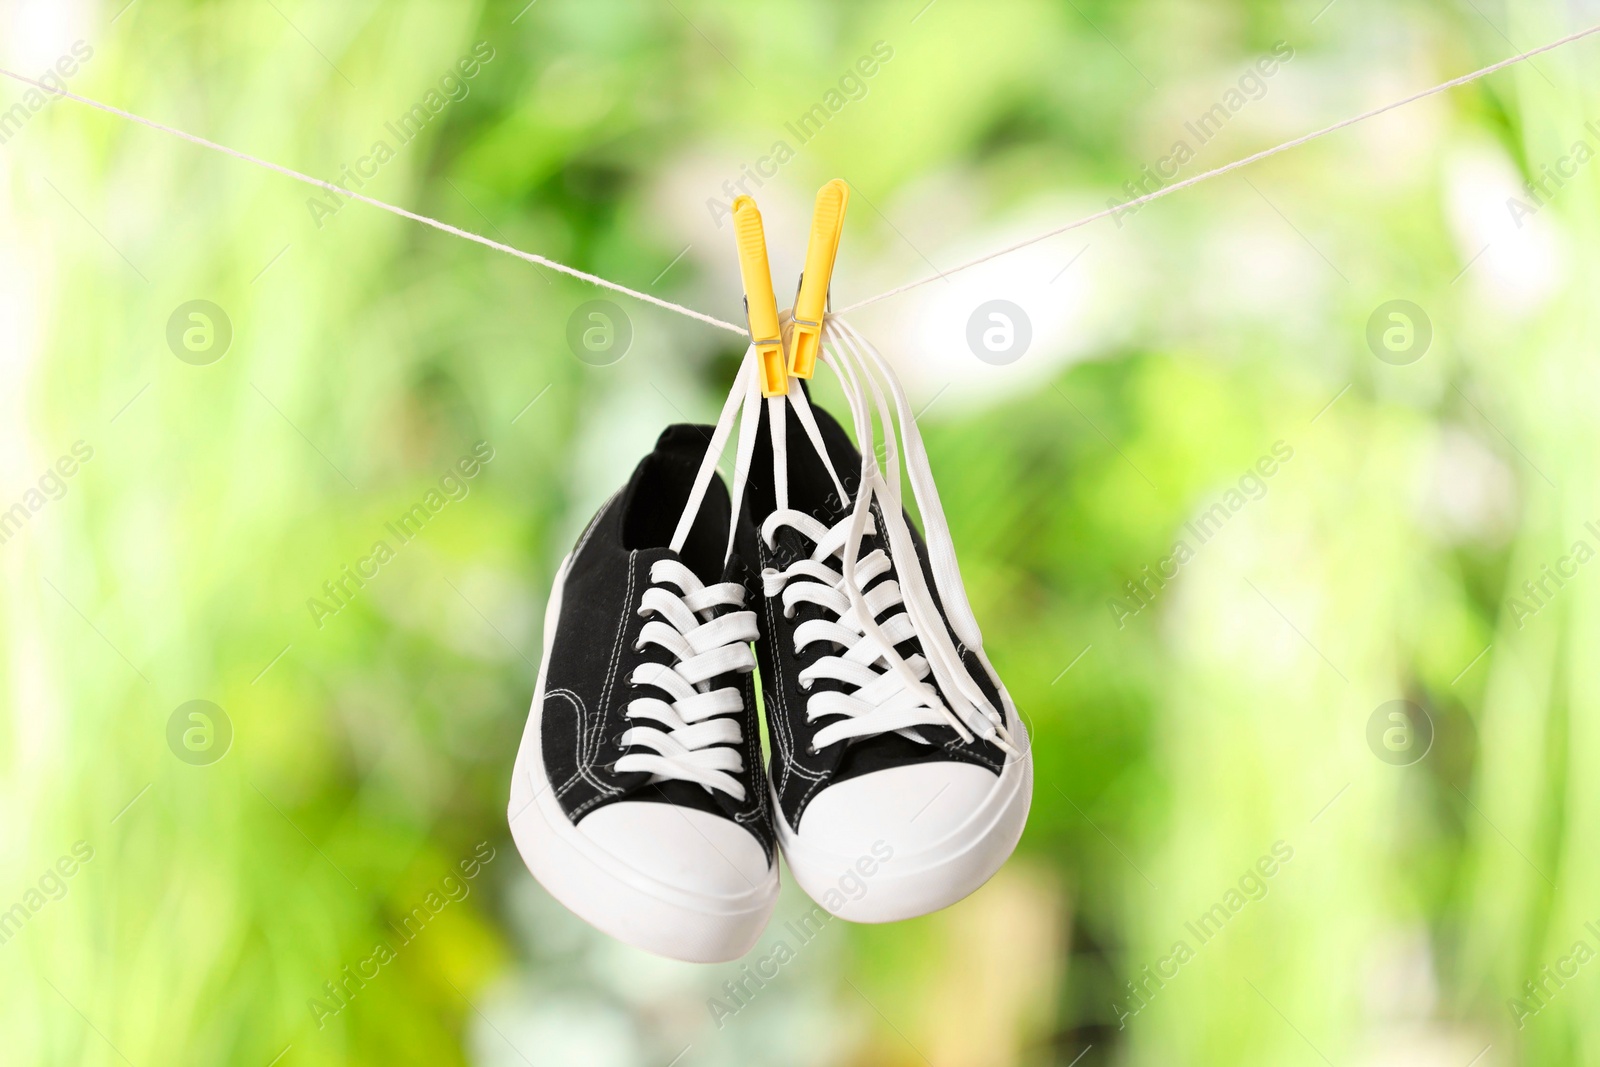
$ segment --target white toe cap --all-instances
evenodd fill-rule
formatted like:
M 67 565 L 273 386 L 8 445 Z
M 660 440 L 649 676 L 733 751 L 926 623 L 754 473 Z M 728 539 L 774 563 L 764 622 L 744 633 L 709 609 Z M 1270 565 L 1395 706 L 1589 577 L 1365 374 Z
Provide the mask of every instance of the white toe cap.
M 638 801 L 622 801 L 600 807 L 577 823 L 578 831 L 628 867 L 656 881 L 678 889 L 714 897 L 736 897 L 754 892 L 770 878 L 770 864 L 760 843 L 748 830 L 726 818 L 696 809 L 665 803 Z
M 937 844 L 970 820 L 996 788 L 1000 778 L 982 766 L 951 761 L 937 761 L 881 770 L 833 784 L 815 797 L 802 814 L 797 836 L 815 847 L 843 857 L 870 855 L 887 845 L 895 855 L 912 856 Z

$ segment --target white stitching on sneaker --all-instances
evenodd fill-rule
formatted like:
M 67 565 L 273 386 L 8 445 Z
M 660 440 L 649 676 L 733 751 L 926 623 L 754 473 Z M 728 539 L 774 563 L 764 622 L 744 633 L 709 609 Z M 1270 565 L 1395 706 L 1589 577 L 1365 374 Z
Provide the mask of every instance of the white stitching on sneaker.
M 585 701 L 572 689 L 560 688 L 547 692 L 545 715 L 549 713 L 548 705 L 551 697 L 565 698 L 571 704 L 574 715 L 574 748 L 575 770 L 553 793 L 558 798 L 563 796 L 582 780 L 600 790 L 596 800 L 617 794 L 619 789 L 600 780 L 593 773 L 596 750 L 588 730 L 584 725 L 589 717 Z
M 554 795 L 559 799 L 583 778 L 585 736 L 584 731 L 585 713 L 582 699 L 572 690 L 563 688 L 548 691 L 545 695 L 545 704 L 541 714 L 547 719 L 551 714 L 551 698 L 563 698 L 570 704 L 574 720 L 573 755 L 575 769 L 569 777 L 554 789 Z
M 777 791 L 781 794 L 787 789 L 790 772 L 818 783 L 825 776 L 820 772 L 811 772 L 800 763 L 797 742 L 792 728 L 782 662 L 776 651 L 772 657 L 774 676 L 770 688 L 779 704 L 775 728 L 772 716 L 768 716 L 769 731 L 774 731 L 773 736 L 781 739 L 779 754 L 782 758 L 781 775 L 777 783 Z M 767 618 L 767 633 L 774 633 L 777 629 L 773 598 L 763 597 L 763 603 Z M 758 558 L 765 555 L 764 546 L 758 546 Z
M 604 725 L 611 706 L 609 697 L 615 688 L 615 680 L 620 666 L 623 644 L 630 617 L 628 613 L 633 603 L 634 590 L 636 586 L 637 550 L 629 552 L 627 564 L 628 577 L 623 600 L 624 609 L 619 618 L 619 623 L 601 694 L 591 728 L 595 735 L 591 748 L 592 752 L 603 738 Z M 609 795 L 620 791 L 615 787 L 605 785 L 585 770 L 586 776 Z

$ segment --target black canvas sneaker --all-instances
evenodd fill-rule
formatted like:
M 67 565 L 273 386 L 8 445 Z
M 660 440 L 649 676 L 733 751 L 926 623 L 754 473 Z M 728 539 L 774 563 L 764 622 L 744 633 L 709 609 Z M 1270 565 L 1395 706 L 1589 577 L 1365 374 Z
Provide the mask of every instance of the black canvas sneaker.
M 542 658 L 533 702 L 515 765 L 508 812 L 514 838 L 527 867 L 549 892 L 580 917 L 623 942 L 672 958 L 705 963 L 735 959 L 753 947 L 777 900 L 778 876 L 767 785 L 761 766 L 752 677 L 757 620 L 745 607 L 747 574 L 740 557 L 726 552 L 731 517 L 728 492 L 718 477 L 701 486 L 705 496 L 686 509 L 707 447 L 709 430 L 680 424 L 665 431 L 624 488 L 600 510 L 560 568 L 546 610 Z
M 942 585 L 927 545 L 896 502 L 898 494 L 871 465 L 868 501 L 857 514 L 863 459 L 834 418 L 809 403 L 798 381 L 786 403 L 767 407 L 750 461 L 743 554 L 757 562 L 759 588 L 752 592 L 762 631 L 757 647 L 771 752 L 770 777 L 779 843 L 796 881 L 829 912 L 854 921 L 881 922 L 914 917 L 954 903 L 982 885 L 1009 857 L 1021 834 L 1031 799 L 1032 767 L 1026 728 L 982 652 L 980 639 L 962 643 L 946 610 L 952 588 L 971 619 L 936 499 L 922 512 L 936 511 L 949 556 Z M 931 483 L 913 426 L 907 432 L 908 468 Z M 784 426 L 774 441 L 775 412 L 782 409 Z

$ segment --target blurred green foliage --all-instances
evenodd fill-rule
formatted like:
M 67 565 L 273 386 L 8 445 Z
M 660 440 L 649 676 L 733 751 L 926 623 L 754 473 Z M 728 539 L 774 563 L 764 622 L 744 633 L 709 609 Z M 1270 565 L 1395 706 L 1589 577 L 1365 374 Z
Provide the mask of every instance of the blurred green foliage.
M 1595 968 L 1566 972 L 1578 941 L 1600 950 L 1596 705 L 1594 573 L 1545 584 L 1531 616 L 1508 603 L 1593 533 L 1596 172 L 1551 173 L 1600 115 L 1587 42 L 1044 246 L 1045 276 L 982 275 L 1039 321 L 1038 345 L 1014 367 L 976 367 L 960 336 L 912 331 L 973 291 L 927 287 L 856 319 L 918 386 L 925 434 L 990 653 L 1032 721 L 1039 783 L 1024 846 L 994 883 L 948 912 L 883 929 L 833 924 L 722 1029 L 704 1007 L 740 969 L 678 966 L 624 951 L 562 912 L 523 872 L 503 825 L 508 774 L 533 686 L 545 590 L 575 533 L 667 422 L 715 417 L 739 339 L 619 297 L 634 333 L 626 359 L 603 368 L 573 358 L 567 320 L 592 287 L 351 202 L 330 215 L 313 189 L 68 102 L 52 102 L 3 145 L 4 508 L 82 441 L 93 453 L 0 547 L 3 712 L 0 910 L 23 906 L 0 948 L 4 1061 L 25 1064 L 1271 1063 L 1588 1064 L 1600 1057 Z M 857 190 L 835 287 L 846 303 L 1103 206 L 1280 41 L 1295 54 L 1183 173 L 1195 173 L 1579 28 L 1567 6 L 1244 2 L 769 3 L 173 2 L 13 5 L 4 65 L 32 74 L 83 40 L 94 49 L 70 88 L 331 181 L 391 147 L 360 191 L 730 320 L 741 318 L 732 251 L 713 204 L 879 41 L 893 56 L 760 190 L 784 278 L 815 186 L 840 174 Z M 481 442 L 493 459 L 331 613 L 308 608 Z M 1427 310 L 1434 341 L 1414 364 L 1380 362 L 1364 339 L 1372 309 L 1401 297 Z M 213 300 L 232 322 L 230 349 L 204 366 L 176 359 L 165 338 L 175 307 Z M 1369 719 L 1397 698 L 1426 709 L 1434 734 L 1426 756 L 1400 767 L 1368 747 Z M 223 708 L 233 739 L 214 763 L 175 759 L 173 709 L 198 698 Z M 1246 502 L 1168 578 L 1187 525 L 1243 484 Z M 452 95 L 409 140 L 388 129 L 432 91 Z M 1190 926 L 1233 891 L 1244 902 L 1203 939 Z M 1524 227 L 1506 209 L 1532 180 L 1544 202 Z M 1282 445 L 1260 492 L 1240 479 Z

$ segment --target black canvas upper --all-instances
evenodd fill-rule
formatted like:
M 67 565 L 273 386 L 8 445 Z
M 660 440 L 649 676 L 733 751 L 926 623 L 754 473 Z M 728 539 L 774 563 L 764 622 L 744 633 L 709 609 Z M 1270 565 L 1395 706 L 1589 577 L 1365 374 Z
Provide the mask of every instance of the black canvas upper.
M 775 848 L 764 772 L 761 763 L 753 678 L 749 673 L 721 675 L 711 681 L 711 688 L 737 687 L 745 700 L 741 718 L 743 771 L 733 775 L 745 787 L 744 801 L 689 781 L 668 780 L 652 784 L 648 772 L 616 772 L 614 765 L 626 752 L 619 739 L 632 724 L 624 715 L 631 700 L 643 696 L 671 697 L 654 688 L 629 684 L 635 667 L 649 661 L 671 665 L 671 653 L 654 644 L 635 647 L 647 620 L 638 611 L 654 562 L 675 557 L 668 546 L 711 437 L 710 427 L 673 425 L 662 433 L 653 452 L 641 461 L 627 485 L 604 505 L 581 536 L 569 559 L 556 632 L 549 654 L 541 720 L 541 745 L 548 782 L 563 810 L 574 823 L 597 808 L 623 800 L 675 803 L 733 819 L 750 830 L 771 857 Z M 750 588 L 750 573 L 738 550 L 723 564 L 731 508 L 726 487 L 714 476 L 679 559 L 707 584 L 734 580 Z
M 812 742 L 817 732 L 838 717 L 807 721 L 806 702 L 818 692 L 847 689 L 843 683 L 825 678 L 816 680 L 809 691 L 802 688 L 797 677 L 806 666 L 836 651 L 819 641 L 796 653 L 793 631 L 806 620 L 829 617 L 821 605 L 798 603 L 793 618 L 784 618 L 781 596 L 765 597 L 757 581 L 746 604 L 756 609 L 761 633 L 757 649 L 768 728 L 772 749 L 770 774 L 787 824 L 796 828 L 807 805 L 824 787 L 856 776 L 903 765 L 944 760 L 978 764 L 999 773 L 1005 756 L 997 746 L 977 738 L 967 743 L 949 726 L 918 726 L 915 731 L 930 743 L 923 744 L 894 732 L 838 741 L 813 753 Z M 842 501 L 791 406 L 786 404 L 789 505 L 830 526 L 847 516 L 859 484 L 861 457 L 843 429 L 825 410 L 810 405 L 834 467 L 851 499 Z M 798 559 L 808 558 L 815 546 L 793 528 L 779 527 L 771 550 L 756 531 L 776 507 L 770 430 L 763 415 L 745 501 L 749 522 L 741 522 L 740 554 L 757 561 L 758 570 L 784 570 Z M 879 547 L 891 556 L 894 570 L 870 583 L 863 592 L 895 577 L 908 564 L 890 553 L 877 503 L 872 510 L 880 533 L 863 537 L 860 557 Z M 1003 707 L 996 691 L 974 656 L 961 649 L 970 671 L 996 710 Z M 907 517 L 918 556 L 928 586 L 937 596 L 923 538 Z M 922 652 L 914 636 L 896 647 L 904 658 Z M 878 617 L 879 622 L 904 609 L 896 605 Z

